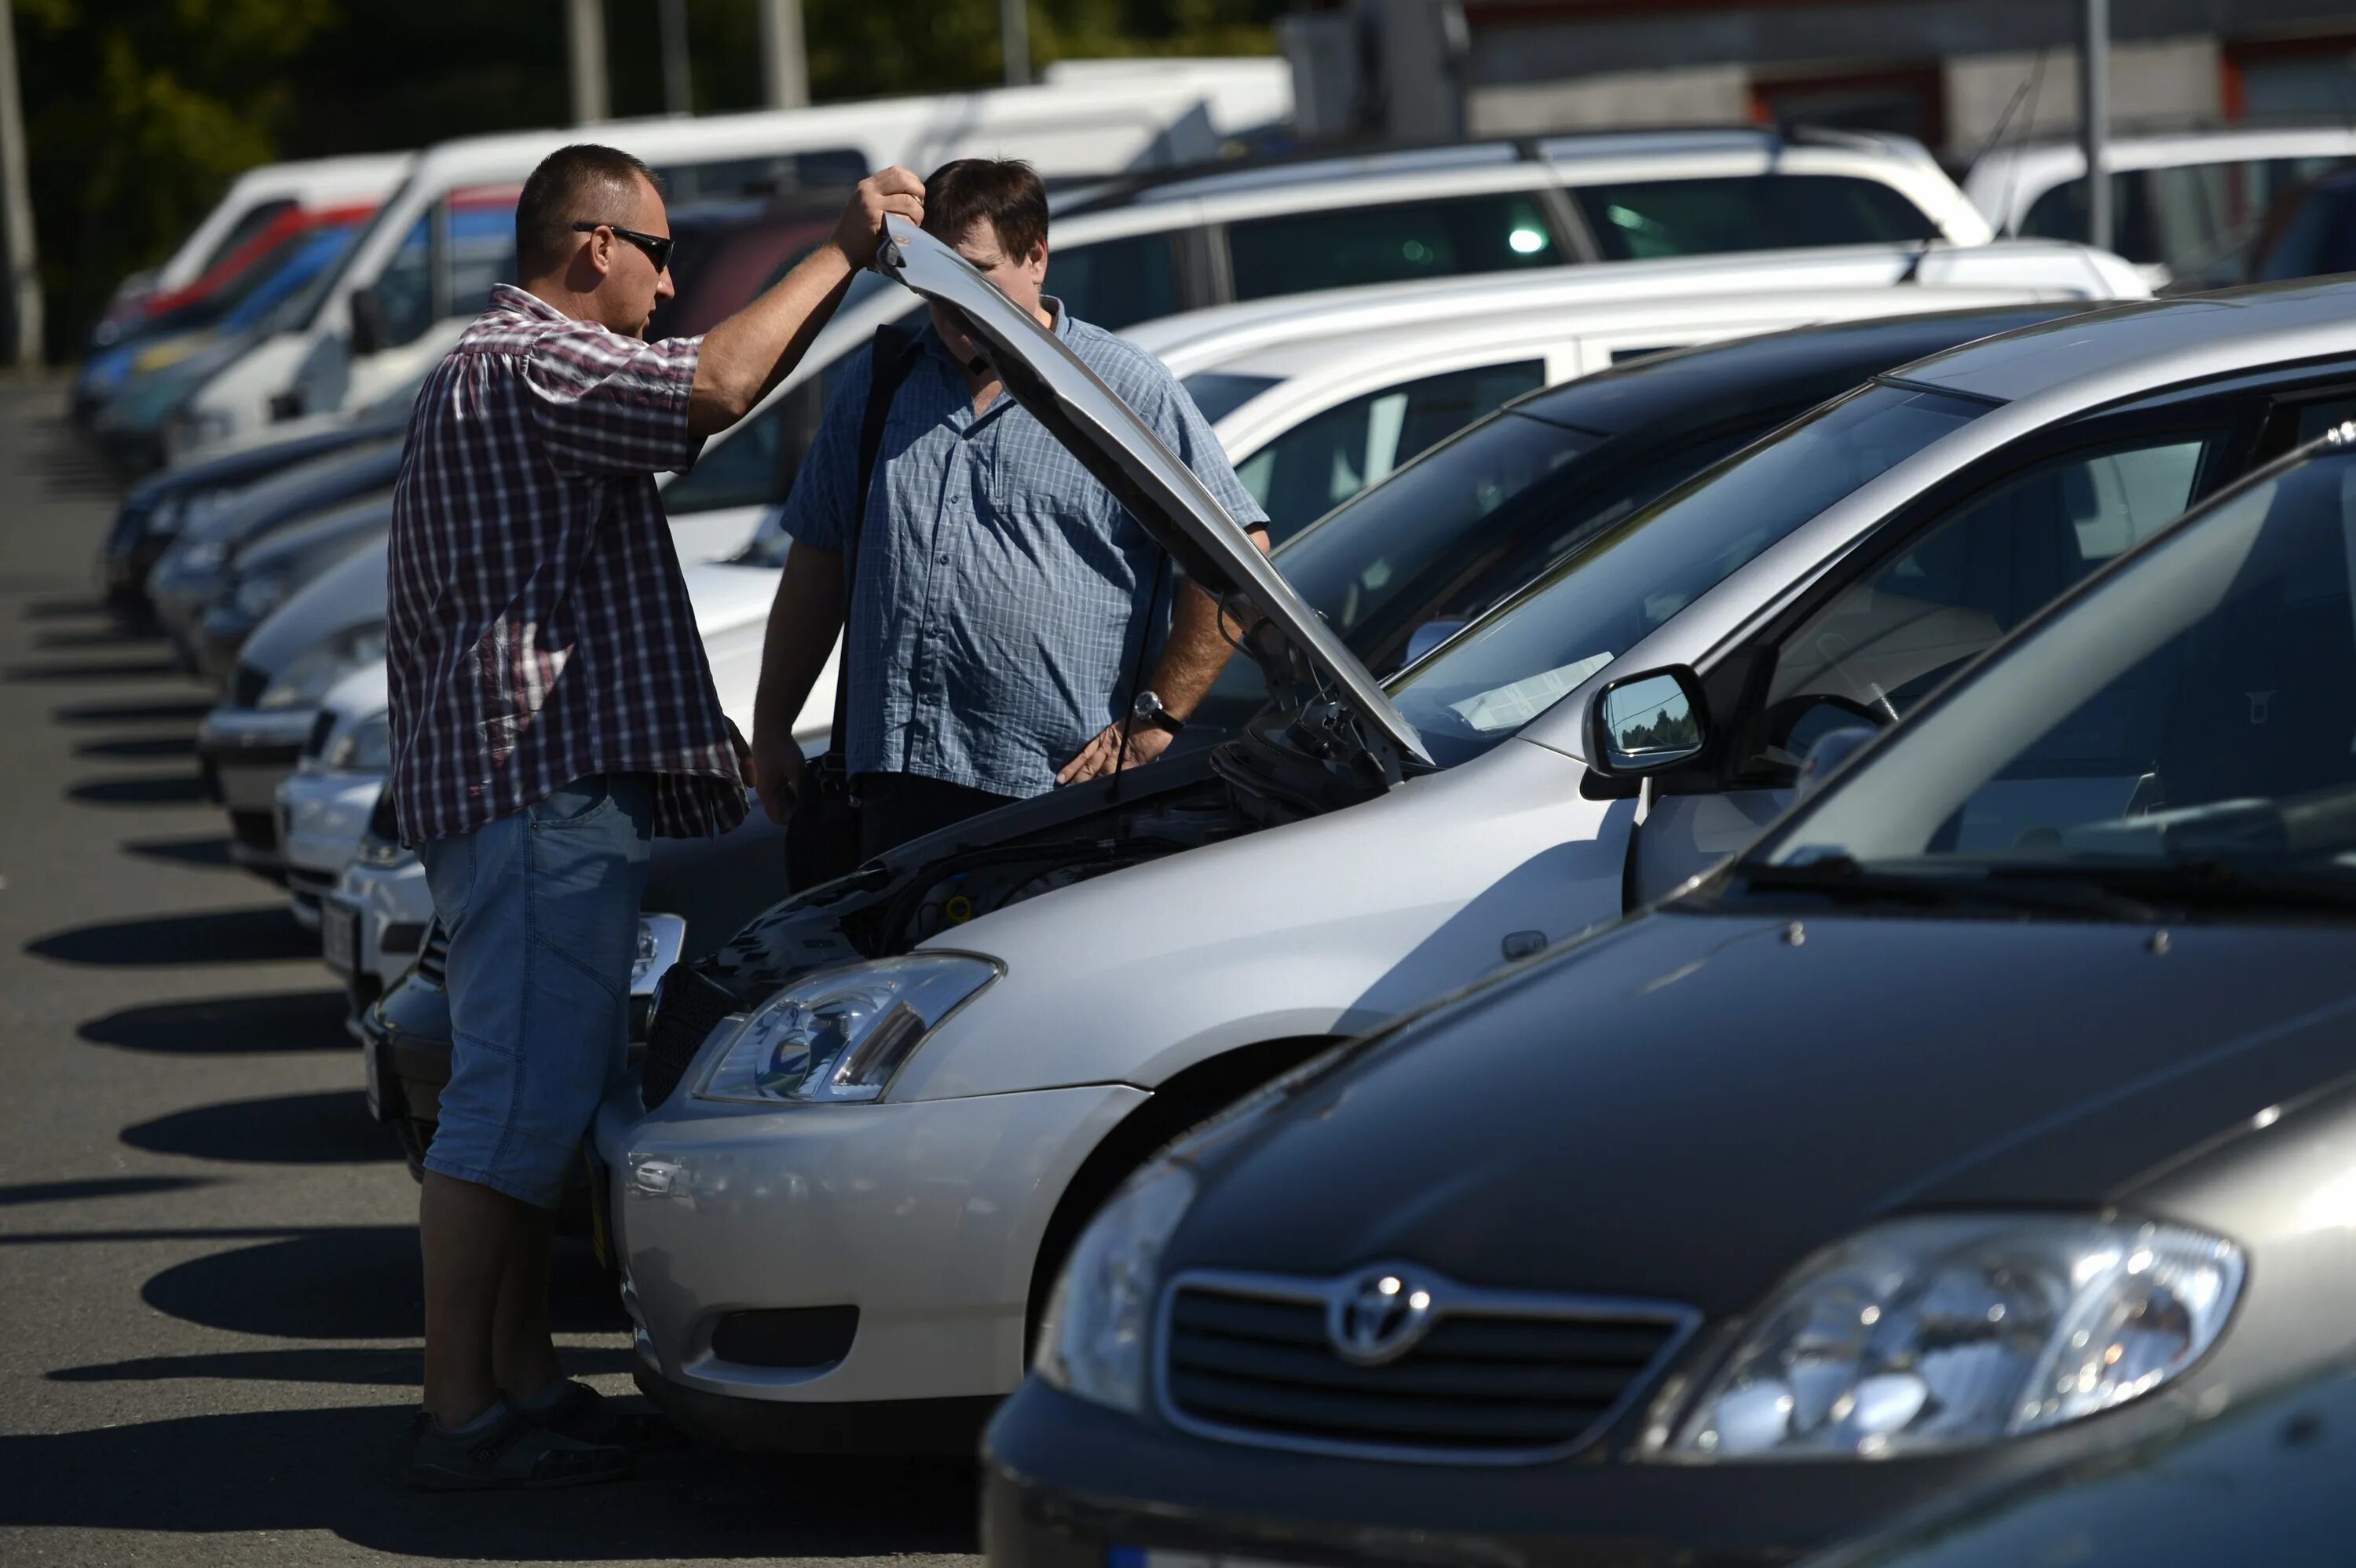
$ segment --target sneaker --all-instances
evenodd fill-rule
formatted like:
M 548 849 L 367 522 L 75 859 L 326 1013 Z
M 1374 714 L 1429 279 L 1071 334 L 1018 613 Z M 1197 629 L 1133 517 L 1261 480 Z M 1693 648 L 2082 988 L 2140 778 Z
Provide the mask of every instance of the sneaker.
M 633 1473 L 634 1456 L 621 1446 L 583 1441 L 529 1420 L 504 1402 L 496 1419 L 478 1431 L 448 1432 L 427 1413 L 420 1412 L 412 1431 L 407 1477 L 412 1488 L 439 1491 L 553 1488 L 622 1479 Z
M 673 1446 L 685 1440 L 663 1414 L 629 1410 L 583 1382 L 566 1380 L 552 1403 L 544 1404 L 537 1398 L 529 1405 L 518 1402 L 513 1406 L 525 1420 L 584 1443 L 643 1450 Z

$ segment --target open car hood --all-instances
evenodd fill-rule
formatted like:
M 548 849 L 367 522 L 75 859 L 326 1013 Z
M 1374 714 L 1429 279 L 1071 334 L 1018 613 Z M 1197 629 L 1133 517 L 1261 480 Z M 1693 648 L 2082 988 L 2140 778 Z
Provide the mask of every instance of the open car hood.
M 1322 693 L 1355 718 L 1359 741 L 1382 753 L 1385 772 L 1396 778 L 1406 762 L 1431 765 L 1418 731 L 1393 705 L 1368 670 L 1286 582 L 1200 480 L 1062 340 L 1013 304 L 951 250 L 905 220 L 891 217 L 877 268 L 928 301 L 959 313 L 989 356 L 1008 391 L 1119 499 L 1194 581 L 1217 597 L 1237 594 L 1266 618 L 1251 639 L 1257 657 L 1289 667 L 1269 670 L 1272 693 L 1292 688 L 1304 702 Z

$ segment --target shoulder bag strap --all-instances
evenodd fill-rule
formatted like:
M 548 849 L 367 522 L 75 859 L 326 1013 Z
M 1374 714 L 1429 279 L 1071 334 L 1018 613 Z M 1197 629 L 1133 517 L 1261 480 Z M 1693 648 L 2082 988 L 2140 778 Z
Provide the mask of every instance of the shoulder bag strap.
M 859 441 L 853 513 L 846 532 L 844 554 L 844 645 L 838 678 L 829 750 L 847 764 L 847 711 L 851 604 L 857 572 L 857 560 L 867 515 L 867 504 L 892 404 L 907 371 L 915 335 L 886 325 L 877 329 L 871 357 L 871 382 L 863 411 Z

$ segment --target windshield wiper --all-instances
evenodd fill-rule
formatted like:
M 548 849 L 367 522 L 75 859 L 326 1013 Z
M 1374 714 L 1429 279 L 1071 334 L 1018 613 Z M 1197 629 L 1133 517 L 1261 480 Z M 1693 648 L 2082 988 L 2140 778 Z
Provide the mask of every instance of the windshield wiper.
M 1738 869 L 1751 890 L 1807 891 L 1855 902 L 1887 901 L 1933 906 L 1980 903 L 2081 916 L 2142 922 L 2155 912 L 2146 904 L 2101 887 L 1992 882 L 1982 876 L 1952 877 L 1901 873 L 1869 868 L 1847 855 L 1834 855 L 1798 864 L 1744 864 Z
M 2297 909 L 2356 914 L 2356 877 L 2304 871 L 2256 869 L 2223 857 L 2199 857 L 2146 865 L 2060 864 L 1990 868 L 1987 875 L 2008 880 L 2062 880 L 2096 886 L 2136 898 L 2196 909 Z

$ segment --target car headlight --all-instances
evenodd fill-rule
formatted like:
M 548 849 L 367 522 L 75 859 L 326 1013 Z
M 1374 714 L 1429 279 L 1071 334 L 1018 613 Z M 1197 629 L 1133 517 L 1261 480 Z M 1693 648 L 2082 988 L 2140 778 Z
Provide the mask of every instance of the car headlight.
M 326 760 L 331 772 L 381 773 L 390 771 L 391 760 L 389 713 L 380 710 L 349 727 L 331 744 Z
M 1146 1166 L 1103 1207 L 1075 1244 L 1043 1320 L 1034 1371 L 1044 1383 L 1078 1397 L 1133 1413 L 1142 1411 L 1161 1256 L 1194 1196 L 1198 1180 L 1190 1167 L 1165 1159 Z
M 896 1071 L 948 1016 L 998 976 L 1000 967 L 991 960 L 961 954 L 924 952 L 821 972 L 787 987 L 747 1018 L 696 1092 L 704 1099 L 762 1103 L 862 1102 L 878 1100 Z
M 258 623 L 284 603 L 289 583 L 284 572 L 256 571 L 239 581 L 231 600 L 239 613 Z
M 2191 1366 L 2218 1338 L 2244 1279 L 2244 1257 L 2231 1243 L 2176 1225 L 2068 1215 L 1950 1215 L 1905 1220 L 1876 1226 L 1808 1261 L 1773 1293 L 1673 1434 L 1656 1427 L 1652 1446 L 1664 1456 L 1709 1459 L 1871 1458 L 1986 1444 L 2069 1422 L 2140 1396 Z
M 264 690 L 257 705 L 265 709 L 318 705 L 329 688 L 356 667 L 382 659 L 385 654 L 384 625 L 381 622 L 354 626 L 320 642 L 289 662 Z

